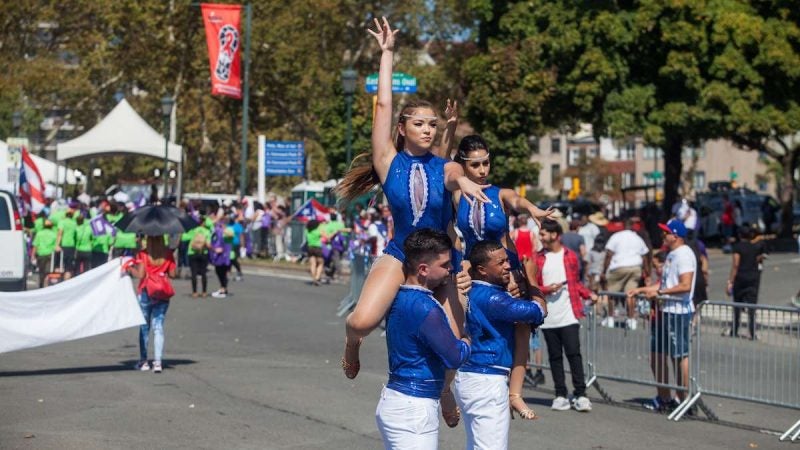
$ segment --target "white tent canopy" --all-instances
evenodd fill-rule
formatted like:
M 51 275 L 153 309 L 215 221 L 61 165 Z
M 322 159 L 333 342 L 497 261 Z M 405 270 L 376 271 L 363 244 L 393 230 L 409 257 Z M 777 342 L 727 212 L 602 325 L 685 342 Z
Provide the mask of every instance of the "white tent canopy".
M 132 153 L 164 159 L 165 153 L 165 138 L 152 128 L 138 114 L 124 98 L 117 105 L 112 111 L 90 130 L 77 138 L 66 142 L 57 144 L 57 160 L 61 161 L 94 156 Z M 182 147 L 170 142 L 167 157 L 171 162 L 180 163 Z

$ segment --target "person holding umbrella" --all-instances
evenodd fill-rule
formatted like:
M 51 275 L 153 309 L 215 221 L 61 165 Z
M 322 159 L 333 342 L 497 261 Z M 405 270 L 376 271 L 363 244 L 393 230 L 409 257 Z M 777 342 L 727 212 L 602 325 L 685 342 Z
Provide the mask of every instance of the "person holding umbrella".
M 140 359 L 136 366 L 137 370 L 146 371 L 152 369 L 154 373 L 160 373 L 162 369 L 162 358 L 165 339 L 164 326 L 164 319 L 169 306 L 169 302 L 175 293 L 171 280 L 176 277 L 176 265 L 173 254 L 166 244 L 164 235 L 178 233 L 195 228 L 199 225 L 186 214 L 172 206 L 145 206 L 125 215 L 115 225 L 122 231 L 145 234 L 145 248 L 123 266 L 133 276 L 140 279 L 138 287 L 139 301 L 145 320 L 139 331 Z M 151 365 L 148 359 L 148 344 L 151 327 L 154 335 L 154 359 Z

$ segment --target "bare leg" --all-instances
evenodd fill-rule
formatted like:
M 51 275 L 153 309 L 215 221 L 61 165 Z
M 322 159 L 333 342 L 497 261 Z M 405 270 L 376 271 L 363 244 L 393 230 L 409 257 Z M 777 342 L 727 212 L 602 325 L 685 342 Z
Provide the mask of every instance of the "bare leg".
M 315 270 L 314 277 L 315 282 L 319 283 L 322 277 L 323 270 L 324 268 L 324 259 L 320 257 L 315 257 L 316 262 L 316 266 Z
M 455 275 L 446 284 L 441 286 L 435 291 L 434 295 L 442 304 L 448 319 L 448 321 L 455 336 L 460 338 L 466 335 L 464 328 L 466 321 L 464 307 L 466 303 L 466 298 L 458 292 L 455 280 Z M 445 383 L 440 402 L 443 417 L 448 427 L 452 428 L 458 425 L 460 418 L 460 411 L 457 406 L 456 402 L 450 387 L 455 375 L 455 371 L 448 370 L 446 373 Z
M 650 358 L 652 371 L 657 382 L 663 384 L 669 384 L 669 376 L 668 359 L 666 355 L 667 354 L 651 352 Z M 657 394 L 660 400 L 667 401 L 671 399 L 671 392 L 669 388 L 661 387 L 657 387 Z
M 346 337 L 345 354 L 342 360 L 342 366 L 348 378 L 355 378 L 360 367 L 359 360 L 359 346 L 362 338 L 366 336 L 379 325 L 388 311 L 404 279 L 401 262 L 392 256 L 384 255 L 375 261 L 366 279 L 355 310 L 346 319 Z
M 509 395 L 510 407 L 520 415 L 524 419 L 533 420 L 538 418 L 535 412 L 527 406 L 522 396 L 522 387 L 529 354 L 530 324 L 518 323 L 515 326 L 515 340 L 513 362 L 509 382 Z
M 673 363 L 675 367 L 676 375 L 676 383 L 688 389 L 689 381 L 689 357 L 684 357 L 682 358 L 673 358 Z M 680 401 L 684 401 L 687 396 L 688 391 L 677 391 L 676 394 Z
M 456 372 L 455 370 L 447 370 L 445 374 L 445 384 L 441 394 L 440 403 L 444 420 L 448 427 L 453 428 L 457 426 L 461 417 L 459 408 L 458 408 L 451 388 Z

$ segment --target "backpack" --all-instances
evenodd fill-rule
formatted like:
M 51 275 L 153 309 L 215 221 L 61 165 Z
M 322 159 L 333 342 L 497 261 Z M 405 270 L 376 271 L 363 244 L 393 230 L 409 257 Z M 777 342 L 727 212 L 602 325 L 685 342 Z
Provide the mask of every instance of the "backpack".
M 201 252 L 205 249 L 206 245 L 206 238 L 204 234 L 197 231 L 192 238 L 190 242 L 190 248 L 196 252 Z

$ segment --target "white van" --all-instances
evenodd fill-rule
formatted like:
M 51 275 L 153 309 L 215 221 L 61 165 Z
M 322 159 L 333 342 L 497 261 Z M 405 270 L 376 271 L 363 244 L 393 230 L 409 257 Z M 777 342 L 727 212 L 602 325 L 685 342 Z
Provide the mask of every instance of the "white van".
M 24 231 L 22 227 L 22 223 L 14 196 L 8 191 L 0 190 L 0 248 L 2 252 L 0 256 L 0 291 L 19 291 L 26 290 L 26 278 L 27 256 Z

